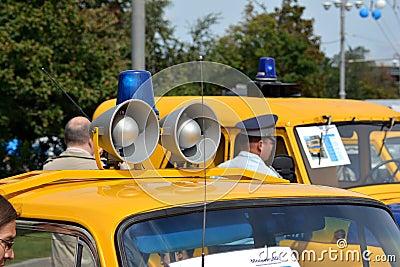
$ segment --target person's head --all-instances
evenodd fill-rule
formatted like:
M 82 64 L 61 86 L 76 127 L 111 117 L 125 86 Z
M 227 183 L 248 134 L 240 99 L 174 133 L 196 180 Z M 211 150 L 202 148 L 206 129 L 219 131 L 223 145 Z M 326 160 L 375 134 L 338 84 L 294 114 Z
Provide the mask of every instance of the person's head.
M 277 116 L 272 114 L 267 114 L 255 117 L 240 122 L 235 126 L 241 129 L 241 132 L 238 136 L 238 140 L 241 145 L 240 150 L 245 150 L 255 154 L 261 157 L 264 161 L 269 162 L 273 157 L 272 153 L 275 148 L 274 127 L 277 120 Z
M 249 150 L 248 151 L 257 155 L 261 157 L 263 161 L 268 161 L 270 158 L 272 153 L 275 148 L 275 139 L 272 137 L 249 136 L 248 136 L 249 147 L 248 145 Z
M 13 243 L 16 235 L 16 220 L 18 216 L 17 212 L 8 200 L 4 196 L 0 195 L 0 247 L 1 245 L 0 252 L 0 266 L 4 265 L 7 259 L 14 259 L 14 252 L 12 248 Z
M 171 262 L 171 260 L 170 253 L 159 253 L 160 259 L 160 264 L 161 266 L 168 267 Z
M 80 116 L 73 118 L 69 120 L 65 127 L 65 134 L 64 141 L 68 148 L 74 147 L 83 149 L 87 151 L 91 154 L 93 154 L 93 142 L 90 133 L 90 127 L 91 123 L 87 118 Z
M 194 253 L 194 249 L 189 249 L 191 250 L 184 250 L 176 251 L 175 253 L 175 257 L 176 261 L 179 261 L 187 259 L 192 258 Z
M 336 241 L 342 239 L 343 239 L 346 237 L 346 233 L 345 230 L 341 229 L 339 229 L 335 231 L 334 234 L 333 240 L 334 239 Z

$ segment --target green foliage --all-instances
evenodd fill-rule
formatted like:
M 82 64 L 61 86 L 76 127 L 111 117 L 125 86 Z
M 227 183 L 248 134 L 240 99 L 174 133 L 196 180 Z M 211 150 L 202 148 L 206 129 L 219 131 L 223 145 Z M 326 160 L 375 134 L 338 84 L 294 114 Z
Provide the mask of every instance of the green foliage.
M 0 167 L 5 171 L 0 176 L 6 176 L 28 170 L 39 169 L 46 157 L 42 148 L 34 150 L 31 145 L 40 137 L 62 136 L 64 126 L 69 119 L 81 113 L 42 71 L 42 66 L 52 75 L 74 101 L 79 104 L 88 116 L 92 115 L 96 107 L 103 101 L 116 96 L 117 80 L 119 72 L 130 68 L 131 56 L 131 1 L 95 0 L 80 1 L 54 0 L 38 0 L 24 1 L 8 0 L 0 2 L 0 81 L 2 85 L 0 89 L 4 101 L 0 102 L 0 141 L 2 145 L 11 140 L 16 139 L 21 140 L 19 150 L 10 154 L 3 149 L 1 154 L 4 161 Z M 146 5 L 146 24 L 152 27 L 147 27 L 146 37 L 148 69 L 155 73 L 166 67 L 176 63 L 173 56 L 176 50 L 183 51 L 182 46 L 172 35 L 173 29 L 168 21 L 163 19 L 164 8 L 171 3 L 167 0 L 147 0 Z
M 312 21 L 301 18 L 305 7 L 298 6 L 296 0 L 291 1 L 283 1 L 281 9 L 276 8 L 273 13 L 267 13 L 264 6 L 264 13 L 257 13 L 251 1 L 247 4 L 244 16 L 245 20 L 236 25 L 231 26 L 226 35 L 220 38 L 213 51 L 212 57 L 213 61 L 221 62 L 238 69 L 250 77 L 255 77 L 257 70 L 259 58 L 267 56 L 275 58 L 277 75 L 280 81 L 298 83 L 303 90 L 303 96 L 323 96 L 325 92 L 321 67 L 324 58 L 323 54 L 320 50 L 320 41 L 319 37 L 313 35 Z
M 398 98 L 398 88 L 396 88 L 392 78 L 388 74 L 388 67 L 380 66 L 374 61 L 367 60 L 366 57 L 370 51 L 362 47 L 351 48 L 350 47 L 345 56 L 346 60 L 345 77 L 345 82 L 346 98 L 355 99 L 383 99 Z M 327 80 L 327 97 L 337 98 L 339 90 L 339 57 L 337 54 L 333 59 L 327 60 L 326 69 L 331 70 L 326 74 Z
M 9 1 L 0 3 L 0 37 L 2 58 L 0 72 L 1 89 L 2 96 L 10 102 L 5 105 L 1 105 L 0 113 L 8 118 L 1 121 L 2 136 L 22 140 L 32 141 L 39 136 L 58 135 L 66 120 L 80 113 L 52 83 L 48 77 L 41 71 L 41 67 L 45 68 L 56 77 L 57 81 L 61 84 L 72 98 L 89 114 L 93 113 L 95 105 L 115 91 L 115 84 L 116 70 L 114 65 L 117 60 L 114 49 L 110 50 L 110 45 L 98 39 L 104 30 L 101 26 L 105 24 L 112 27 L 115 22 L 114 17 L 105 7 L 94 10 L 82 9 L 76 3 L 69 1 L 31 1 L 30 6 L 24 2 Z M 97 24 L 92 21 L 87 21 L 88 17 L 96 18 L 96 23 L 101 20 L 102 24 Z
M 60 1 L 13 1 L 9 0 L 0 2 L 0 70 L 1 94 L 4 100 L 0 106 L 0 136 L 4 142 L 15 138 L 21 141 L 21 152 L 10 157 L 6 164 L 13 174 L 29 169 L 35 169 L 34 161 L 31 157 L 35 153 L 29 149 L 36 138 L 46 136 L 58 136 L 64 127 L 66 121 L 72 117 L 80 114 L 79 110 L 74 106 L 41 70 L 42 66 L 52 74 L 68 93 L 82 108 L 90 116 L 98 104 L 106 99 L 115 95 L 116 79 L 121 61 L 117 45 L 118 35 L 107 35 L 118 30 L 119 19 L 114 11 L 105 6 L 94 9 L 83 8 L 78 2 L 64 0 Z

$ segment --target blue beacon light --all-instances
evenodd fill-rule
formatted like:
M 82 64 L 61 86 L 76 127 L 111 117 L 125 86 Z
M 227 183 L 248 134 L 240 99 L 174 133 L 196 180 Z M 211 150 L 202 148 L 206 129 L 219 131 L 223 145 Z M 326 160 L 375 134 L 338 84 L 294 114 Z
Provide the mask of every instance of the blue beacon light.
M 262 80 L 275 81 L 277 80 L 277 76 L 275 70 L 275 63 L 274 58 L 266 57 L 261 57 L 260 60 L 258 70 L 256 77 L 257 80 Z
M 143 101 L 150 105 L 158 117 L 159 111 L 156 109 L 155 104 L 154 95 L 150 72 L 143 70 L 127 70 L 123 71 L 119 74 L 117 101 L 117 105 L 122 103 L 127 100 L 132 99 L 138 99 Z

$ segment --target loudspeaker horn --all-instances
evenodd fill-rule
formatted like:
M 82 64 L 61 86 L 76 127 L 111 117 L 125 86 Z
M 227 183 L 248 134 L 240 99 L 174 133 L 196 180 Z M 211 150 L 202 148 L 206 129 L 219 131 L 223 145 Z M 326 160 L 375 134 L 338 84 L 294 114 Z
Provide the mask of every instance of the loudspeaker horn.
M 221 133 L 220 125 L 215 112 L 211 107 L 203 103 L 194 102 L 169 114 L 160 121 L 160 124 L 162 128 L 161 141 L 161 145 L 172 153 L 170 161 L 171 163 L 178 162 L 189 162 L 195 164 L 205 163 L 215 155 L 219 145 Z
M 159 138 L 159 125 L 157 117 L 152 107 L 144 101 L 136 99 L 130 99 L 108 110 L 103 113 L 93 121 L 91 127 L 98 127 L 99 131 L 99 143 L 102 148 L 110 154 L 116 157 L 120 160 L 128 163 L 135 164 L 142 162 L 152 155 L 157 145 Z

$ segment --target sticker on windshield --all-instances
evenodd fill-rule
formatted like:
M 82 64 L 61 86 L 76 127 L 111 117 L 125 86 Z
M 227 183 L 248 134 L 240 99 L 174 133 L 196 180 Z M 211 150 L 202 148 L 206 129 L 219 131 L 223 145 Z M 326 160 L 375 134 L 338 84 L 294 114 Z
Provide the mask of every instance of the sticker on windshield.
M 300 127 L 296 128 L 296 129 L 301 141 L 301 144 L 309 162 L 312 168 L 317 168 L 333 166 L 345 165 L 350 164 L 350 161 L 344 146 L 337 129 L 335 125 L 325 125 L 323 126 Z
M 299 263 L 289 247 L 264 247 L 266 248 L 253 249 L 229 252 L 207 255 L 205 257 L 206 266 L 223 266 L 254 267 L 263 266 L 286 267 L 300 267 Z M 192 258 L 169 264 L 170 267 L 186 267 L 201 266 L 202 257 Z

